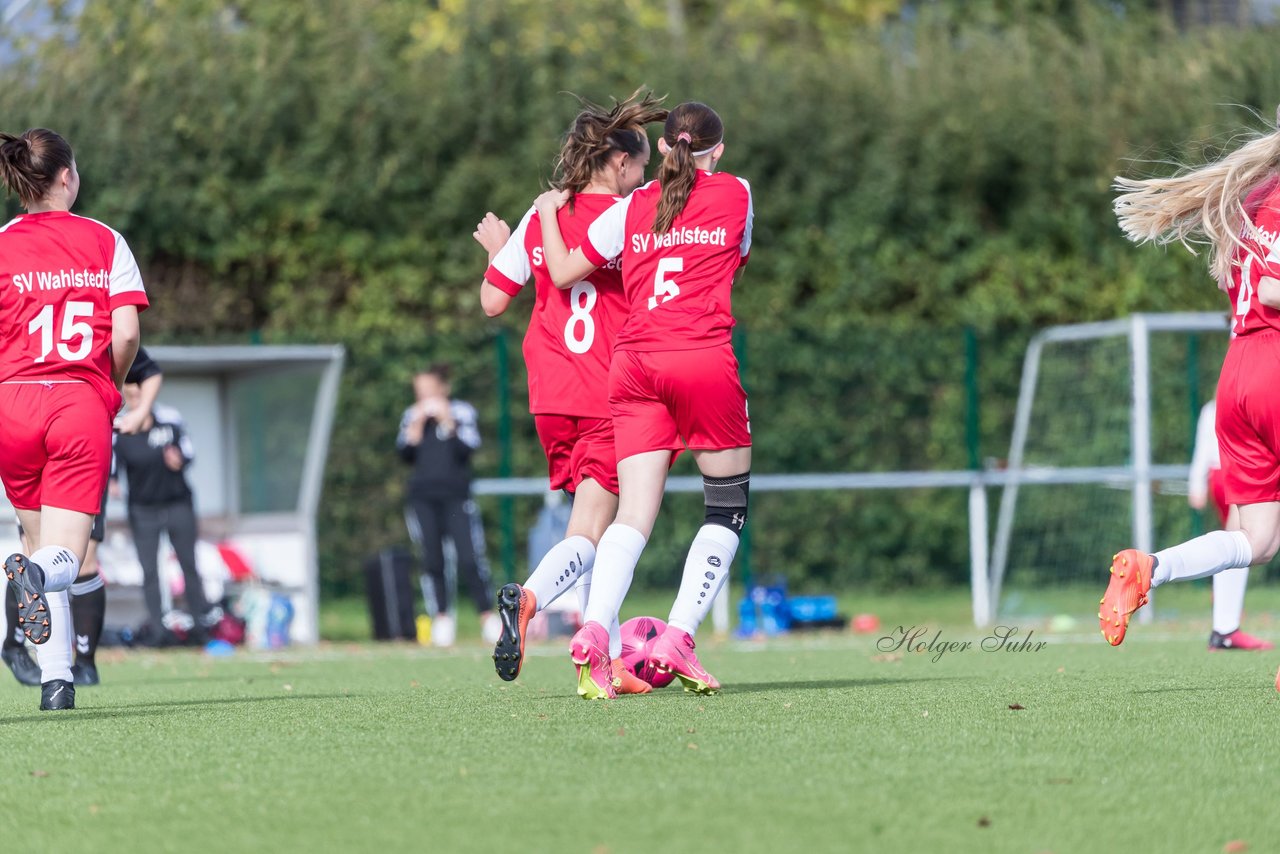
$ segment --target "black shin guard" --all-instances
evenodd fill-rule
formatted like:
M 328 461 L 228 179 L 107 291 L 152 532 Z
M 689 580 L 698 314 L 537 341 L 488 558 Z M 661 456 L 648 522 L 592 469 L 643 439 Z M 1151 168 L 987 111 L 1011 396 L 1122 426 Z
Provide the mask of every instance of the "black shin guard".
M 722 478 L 704 477 L 704 496 L 706 508 L 704 523 L 722 526 L 740 535 L 747 519 L 750 471 L 741 474 Z

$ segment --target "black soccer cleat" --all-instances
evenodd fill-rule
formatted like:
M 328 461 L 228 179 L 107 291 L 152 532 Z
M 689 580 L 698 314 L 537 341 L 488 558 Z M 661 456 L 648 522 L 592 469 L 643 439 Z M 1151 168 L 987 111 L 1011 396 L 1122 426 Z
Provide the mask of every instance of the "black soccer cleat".
M 100 682 L 99 675 L 95 664 L 78 662 L 72 666 L 73 681 L 75 685 L 82 686 L 97 686 Z
M 50 623 L 44 588 L 45 574 L 41 567 L 31 562 L 22 554 L 14 553 L 4 561 L 4 572 L 10 587 L 14 591 L 18 605 L 17 623 L 25 638 L 34 644 L 41 644 L 48 640 L 50 633 Z
M 24 647 L 3 648 L 0 657 L 9 668 L 18 682 L 23 685 L 34 687 L 41 685 L 41 670 L 38 664 L 33 660 Z
M 52 680 L 42 684 L 42 692 L 40 710 L 71 710 L 75 708 L 75 689 L 72 682 L 64 680 Z
M 528 624 L 537 611 L 536 597 L 531 591 L 515 583 L 509 583 L 500 590 L 497 597 L 497 608 L 502 624 L 502 630 L 493 654 L 495 669 L 500 678 L 505 681 L 513 681 L 519 675 L 523 662 L 525 650 L 525 640 Z

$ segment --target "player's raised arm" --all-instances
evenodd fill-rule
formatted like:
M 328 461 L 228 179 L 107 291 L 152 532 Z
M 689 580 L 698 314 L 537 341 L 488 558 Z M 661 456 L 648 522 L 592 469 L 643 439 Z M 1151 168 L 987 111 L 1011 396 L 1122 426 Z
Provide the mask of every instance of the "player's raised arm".
M 478 225 L 472 237 L 487 251 L 490 266 L 513 235 L 508 224 L 491 212 L 487 212 Z M 495 317 L 504 313 L 514 296 L 492 284 L 486 277 L 481 284 L 481 305 L 487 317 Z
M 600 265 L 590 262 L 580 250 L 571 251 L 566 246 L 558 224 L 556 213 L 567 201 L 570 194 L 566 191 L 553 189 L 543 193 L 535 201 L 534 205 L 541 221 L 544 256 L 551 279 L 557 288 L 567 288 L 586 277 Z
M 473 236 L 488 252 L 489 264 L 485 272 L 481 287 L 481 305 L 487 316 L 495 317 L 505 312 L 511 301 L 523 288 L 532 274 L 532 265 L 526 241 L 529 226 L 535 210 L 531 207 L 522 218 L 513 232 L 506 223 L 491 212 L 478 224 Z

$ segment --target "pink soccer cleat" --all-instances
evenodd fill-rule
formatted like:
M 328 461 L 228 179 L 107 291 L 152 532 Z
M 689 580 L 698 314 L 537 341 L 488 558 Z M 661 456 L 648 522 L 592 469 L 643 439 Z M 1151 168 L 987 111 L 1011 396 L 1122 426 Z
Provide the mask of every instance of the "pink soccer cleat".
M 666 630 L 653 645 L 649 660 L 654 670 L 660 674 L 672 674 L 681 680 L 686 691 L 702 694 L 711 694 L 720 690 L 720 683 L 700 663 L 695 653 L 695 642 L 690 634 L 669 625 Z
M 571 639 L 571 657 L 578 670 L 578 694 L 585 699 L 613 699 L 617 696 L 614 676 L 609 653 L 609 636 L 606 628 L 595 622 L 587 622 Z
M 1274 649 L 1274 644 L 1270 642 L 1245 633 L 1241 628 L 1226 634 L 1211 631 L 1208 647 L 1210 651 L 1232 650 L 1260 651 Z

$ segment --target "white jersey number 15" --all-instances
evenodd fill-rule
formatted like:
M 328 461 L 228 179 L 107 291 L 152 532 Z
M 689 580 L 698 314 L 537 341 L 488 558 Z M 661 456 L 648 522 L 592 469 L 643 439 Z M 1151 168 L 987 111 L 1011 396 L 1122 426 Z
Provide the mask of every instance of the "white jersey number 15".
M 93 317 L 94 307 L 93 302 L 69 300 L 64 304 L 60 337 L 56 344 L 58 354 L 64 361 L 79 361 L 88 357 L 92 351 L 93 341 L 93 330 L 90 324 L 81 319 Z M 40 335 L 40 354 L 35 359 L 35 363 L 44 363 L 54 348 L 55 307 L 50 304 L 44 306 L 28 326 L 29 335 Z

